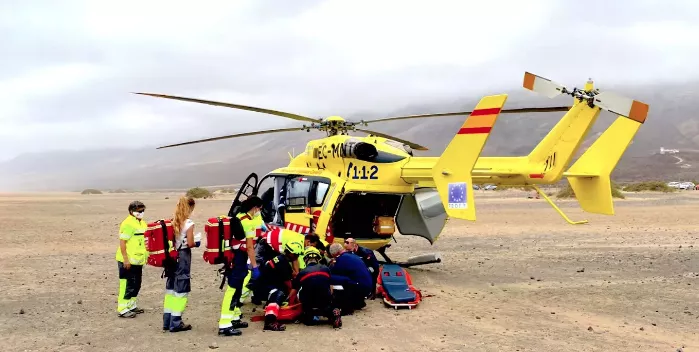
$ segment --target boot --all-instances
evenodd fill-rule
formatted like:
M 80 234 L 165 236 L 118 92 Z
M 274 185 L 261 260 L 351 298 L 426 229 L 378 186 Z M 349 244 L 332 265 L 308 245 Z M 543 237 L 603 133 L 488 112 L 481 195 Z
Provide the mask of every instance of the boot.
M 122 318 L 134 318 L 136 317 L 136 313 L 132 311 L 128 311 L 122 314 L 119 314 L 119 317 Z
M 169 329 L 170 332 L 174 332 L 187 331 L 192 329 L 192 327 L 190 324 L 186 324 L 182 322 L 179 322 L 181 323 L 177 326 Z
M 248 323 L 240 320 L 232 320 L 231 322 L 234 329 L 246 328 L 248 327 Z
M 332 314 L 333 312 L 333 321 L 332 319 L 333 328 L 337 329 L 342 327 L 342 322 L 341 313 L 340 309 L 334 308 Z
M 227 327 L 229 328 L 219 328 L 218 333 L 218 335 L 229 336 L 238 336 L 242 335 L 242 332 L 239 330 L 232 327 Z
M 144 313 L 144 309 L 136 307 L 131 310 L 131 311 L 137 314 L 141 314 Z
M 276 321 L 269 323 L 265 323 L 263 330 L 276 331 L 285 331 L 285 326 L 277 321 Z

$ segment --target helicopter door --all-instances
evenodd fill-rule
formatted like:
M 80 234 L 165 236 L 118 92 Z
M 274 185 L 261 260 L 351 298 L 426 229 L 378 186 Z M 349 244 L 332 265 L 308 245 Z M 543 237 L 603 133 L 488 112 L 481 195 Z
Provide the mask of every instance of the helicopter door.
M 234 217 L 238 212 L 243 201 L 253 195 L 256 195 L 256 190 L 258 182 L 258 177 L 255 173 L 251 173 L 245 180 L 241 186 L 237 194 L 232 203 L 228 213 L 228 217 Z M 242 195 L 246 196 L 242 199 L 240 198 Z
M 344 192 L 345 181 L 339 179 L 330 185 L 328 190 L 316 221 L 314 221 L 314 233 L 326 241 L 330 243 L 334 242 L 334 237 L 332 233 L 327 233 L 329 228 L 330 220 L 337 205 L 338 201 Z
M 312 180 L 303 176 L 297 176 L 287 179 L 284 203 L 285 207 L 283 212 L 285 228 L 303 234 L 307 234 L 310 228 L 313 217 L 310 211 L 310 205 L 309 200 L 311 193 Z
M 426 239 L 432 244 L 435 242 L 446 224 L 447 215 L 438 193 L 435 189 L 429 188 L 415 189 L 414 194 L 408 194 L 404 196 L 396 217 L 396 224 L 399 231 L 402 235 L 410 235 L 422 237 Z

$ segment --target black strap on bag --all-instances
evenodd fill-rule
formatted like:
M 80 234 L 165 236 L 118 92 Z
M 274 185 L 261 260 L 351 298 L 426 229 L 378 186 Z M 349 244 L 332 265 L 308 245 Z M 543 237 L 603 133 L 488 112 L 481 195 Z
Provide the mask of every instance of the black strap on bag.
M 219 274 L 222 275 L 222 280 L 219 289 L 222 290 L 225 284 L 228 273 L 230 269 L 227 261 L 224 254 L 225 248 L 225 231 L 223 221 L 223 217 L 218 217 L 218 225 L 219 243 L 218 256 L 216 262 L 224 264 L 218 271 Z
M 170 256 L 170 248 L 168 239 L 168 235 L 167 226 L 164 219 L 160 219 L 159 223 L 161 227 L 163 239 L 165 255 L 166 256 L 163 265 L 164 267 L 163 272 L 161 275 L 161 279 L 165 277 L 173 277 L 175 269 L 175 265 L 176 261 Z

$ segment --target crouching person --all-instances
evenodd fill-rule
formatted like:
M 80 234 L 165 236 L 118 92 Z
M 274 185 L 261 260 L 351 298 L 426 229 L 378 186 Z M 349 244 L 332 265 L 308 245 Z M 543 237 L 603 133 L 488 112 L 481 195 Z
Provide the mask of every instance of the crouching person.
M 329 247 L 329 252 L 335 263 L 331 266 L 331 283 L 334 285 L 341 285 L 343 290 L 336 290 L 334 295 L 337 300 L 343 315 L 350 314 L 355 310 L 364 308 L 366 305 L 364 299 L 371 295 L 372 278 L 370 273 L 360 257 L 350 252 L 345 251 L 342 245 L 334 243 Z
M 303 248 L 301 242 L 291 242 L 284 245 L 283 250 L 283 254 L 277 255 L 260 266 L 260 274 L 258 278 L 251 280 L 250 287 L 255 297 L 266 301 L 265 310 L 265 318 L 263 330 L 280 331 L 285 331 L 285 326 L 277 321 L 280 309 L 284 302 L 287 302 L 291 288 L 291 281 L 293 277 L 292 265 L 291 263 L 297 260 L 299 256 L 303 255 Z
M 338 328 L 342 327 L 341 312 L 333 303 L 333 296 L 330 278 L 331 274 L 328 267 L 318 262 L 323 259 L 320 251 L 314 247 L 307 247 L 304 252 L 304 259 L 306 266 L 294 279 L 292 283 L 292 288 L 298 293 L 298 297 L 303 309 L 302 320 L 306 325 L 312 325 L 316 320 L 316 316 L 322 315 L 326 317 L 331 321 L 334 328 Z

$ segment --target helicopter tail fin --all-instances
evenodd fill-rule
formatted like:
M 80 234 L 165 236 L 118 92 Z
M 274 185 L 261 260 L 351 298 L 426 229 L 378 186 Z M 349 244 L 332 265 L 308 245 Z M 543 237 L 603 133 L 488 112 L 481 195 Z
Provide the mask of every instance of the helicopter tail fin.
M 578 159 L 563 176 L 567 177 L 573 191 L 582 209 L 586 212 L 609 215 L 614 215 L 614 211 L 610 176 L 617 164 L 639 129 L 643 122 L 622 116 L 618 116 L 612 124 Z
M 507 98 L 506 94 L 483 97 L 458 131 L 432 169 L 432 177 L 445 209 L 449 217 L 474 221 L 476 220 L 475 211 L 475 204 L 473 196 L 472 170 L 485 144 Z

